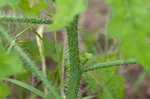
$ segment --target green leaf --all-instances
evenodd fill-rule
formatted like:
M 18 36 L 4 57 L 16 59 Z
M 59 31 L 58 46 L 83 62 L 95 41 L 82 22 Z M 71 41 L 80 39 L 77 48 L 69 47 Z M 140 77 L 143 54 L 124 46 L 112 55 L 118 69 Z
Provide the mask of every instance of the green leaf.
M 111 98 L 107 93 L 107 90 L 105 91 L 103 88 L 103 93 L 101 95 L 102 99 L 124 99 L 124 84 L 125 82 L 123 78 L 119 76 L 115 75 L 114 75 L 108 80 L 110 81 L 105 82 L 107 83 L 103 82 L 106 89 L 107 89 L 108 89 L 109 92 L 111 92 Z
M 36 40 L 24 40 L 20 42 L 18 42 L 19 45 L 27 51 L 30 56 L 31 57 L 33 57 L 31 58 L 37 61 L 40 59 L 38 48 L 37 43 L 36 45 Z
M 92 72 L 87 72 L 85 77 L 85 81 L 90 85 L 88 89 L 89 94 L 90 93 L 93 93 L 98 92 L 98 98 L 103 99 L 124 99 L 124 82 L 125 84 L 124 78 L 117 74 L 117 67 L 110 67 L 108 68 L 103 68 L 96 70 Z M 118 58 L 116 53 L 109 53 L 107 59 L 109 61 L 116 60 Z M 103 55 L 100 54 L 97 58 L 96 56 L 94 60 L 93 58 L 91 62 L 90 63 L 90 64 L 92 63 L 96 63 L 104 60 L 102 59 Z
M 6 78 L 2 78 L 0 79 L 5 80 L 12 83 L 24 88 L 36 94 L 37 95 L 38 95 L 46 99 L 46 95 L 41 91 L 23 82 L 17 80 Z
M 43 82 L 43 83 L 48 89 L 52 94 L 52 95 L 56 97 L 56 99 L 60 99 L 60 97 L 53 87 L 52 86 L 50 81 L 44 77 L 40 71 L 38 69 L 34 63 L 28 56 L 28 54 L 27 56 L 19 46 L 16 46 L 14 47 L 16 52 L 18 52 L 18 53 L 22 58 L 23 60 L 24 58 L 25 64 L 26 62 L 28 66 L 27 66 L 31 71 L 35 73 L 36 77 Z M 9 43 L 11 43 L 12 39 L 10 36 L 11 35 L 6 34 L 8 33 L 4 31 L 3 28 L 0 28 L 0 32 Z
M 52 57 L 53 60 L 57 62 L 58 60 L 57 56 L 56 51 L 55 43 L 51 40 L 44 39 L 43 41 L 44 45 L 44 52 L 45 56 L 49 56 Z M 60 49 L 61 47 L 60 43 L 59 45 L 58 43 L 58 48 Z M 60 50 L 59 50 L 59 51 L 60 51 Z
M 2 45 L 2 41 L 0 39 L 0 52 L 3 53 L 4 53 L 5 50 L 3 46 Z
M 19 6 L 22 10 L 24 14 L 31 17 L 32 16 L 40 16 L 40 12 L 48 6 L 46 2 L 43 0 L 31 0 L 33 1 L 27 0 L 22 0 L 19 2 Z
M 100 91 L 98 91 L 98 95 L 100 98 L 101 99 L 123 99 L 124 97 L 124 79 L 120 76 L 116 74 L 116 67 L 111 67 L 113 68 L 107 68 L 99 70 L 96 70 L 95 72 L 96 76 L 92 74 L 94 73 L 93 72 L 89 73 L 87 71 L 86 76 L 86 82 L 88 82 L 90 86 L 88 89 L 89 93 L 92 93 L 90 92 L 94 93 L 96 88 L 97 89 Z
M 20 74 L 24 72 L 24 69 L 23 69 L 21 61 L 16 54 L 17 53 L 12 52 L 11 54 L 6 53 L 1 41 L 0 42 L 0 77 L 3 77 L 12 75 L 16 74 Z M 8 86 L 2 83 L 0 79 L 0 99 L 4 99 L 9 93 L 9 91 Z
M 15 74 L 19 74 L 24 72 L 24 70 L 22 66 L 22 64 L 19 59 L 12 54 L 8 55 L 10 54 L 6 55 L 8 54 L 3 54 L 3 56 L 1 52 L 0 58 L 1 62 L 0 60 L 0 77 L 11 75 Z
M 13 53 L 9 54 L 5 53 L 7 52 L 1 51 L 3 48 L 1 42 L 0 45 L 1 46 L 0 49 L 1 47 L 0 52 L 1 50 L 0 55 L 0 77 L 9 76 L 10 75 L 23 73 L 24 71 L 21 61 L 22 60 L 18 60 L 20 59 Z
M 118 1 L 112 0 L 106 0 L 107 3 L 111 6 L 114 13 L 114 14 L 111 20 L 109 21 L 107 30 L 110 37 L 119 37 L 120 39 L 120 48 L 122 55 L 122 57 L 127 58 L 135 58 L 137 62 L 143 65 L 146 69 L 150 70 L 149 63 L 150 65 L 150 59 L 149 50 L 150 52 L 149 37 L 148 39 L 150 28 L 150 21 L 149 16 L 150 18 L 149 7 L 150 1 L 148 0 L 116 0 Z
M 86 9 L 87 5 L 87 0 L 58 0 L 56 1 L 57 11 L 53 18 L 53 24 L 51 25 L 51 29 L 53 30 L 57 30 L 62 28 L 69 24 L 73 19 L 73 17 L 81 12 Z
M 20 44 L 22 47 L 23 48 L 27 49 L 26 50 L 33 59 L 39 61 L 40 57 L 39 59 L 39 53 L 38 48 L 36 42 L 36 40 L 25 40 L 22 42 L 20 42 Z M 56 54 L 56 50 L 54 42 L 52 40 L 44 39 L 43 38 L 44 50 L 44 55 L 47 56 L 53 57 L 52 58 L 53 60 L 57 62 L 58 60 Z M 59 47 L 60 49 L 60 44 Z
M 0 80 L 0 99 L 4 99 L 4 97 L 6 97 L 10 92 L 7 85 L 3 84 Z

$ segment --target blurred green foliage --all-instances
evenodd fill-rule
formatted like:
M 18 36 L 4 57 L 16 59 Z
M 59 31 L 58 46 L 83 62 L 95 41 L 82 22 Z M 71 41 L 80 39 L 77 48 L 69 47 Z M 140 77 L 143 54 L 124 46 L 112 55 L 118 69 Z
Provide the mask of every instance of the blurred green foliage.
M 21 10 L 24 15 L 30 17 L 39 17 L 42 10 L 47 8 L 48 6 L 47 2 L 44 0 L 0 0 L 1 4 L 0 2 L 0 7 L 10 6 L 13 10 L 17 12 L 17 13 Z
M 12 6 L 13 5 L 17 5 L 18 2 L 22 0 L 0 0 L 1 4 L 0 2 L 0 7 L 7 6 L 8 5 Z
M 6 96 L 7 96 L 9 92 L 8 87 L 4 84 L 2 82 L 2 78 L 5 77 L 17 74 L 21 74 L 25 72 L 24 67 L 23 69 L 22 63 L 18 56 L 17 57 L 15 53 L 13 53 L 9 54 L 5 52 L 5 50 L 1 42 L 0 43 L 0 99 L 2 99 Z
M 114 1 L 116 0 L 106 0 L 107 4 L 111 6 L 114 13 L 112 18 L 108 23 L 108 32 L 110 37 L 119 37 L 120 39 L 120 50 L 122 54 L 122 57 L 128 59 L 128 58 L 132 58 L 136 59 L 138 63 L 143 64 L 146 69 L 150 70 L 149 63 L 150 65 L 150 59 L 149 50 L 150 52 L 149 37 L 148 39 L 150 28 L 150 21 L 149 16 L 150 18 L 149 7 L 150 1 L 148 0 L 123 0 L 125 1 L 120 0 Z
M 69 24 L 73 19 L 74 16 L 80 13 L 86 9 L 87 5 L 87 0 L 56 0 L 56 3 L 57 11 L 53 18 L 53 24 L 51 25 L 51 29 L 54 30 L 58 30 L 66 26 L 66 25 L 70 25 Z
M 5 98 L 3 97 L 5 97 L 10 93 L 9 89 L 7 85 L 2 83 L 1 81 L 0 84 L 0 98 L 3 99 Z
M 38 16 L 39 17 L 40 16 L 40 12 L 44 9 L 48 7 L 48 4 L 43 0 L 30 0 L 32 1 L 26 0 L 21 0 L 18 5 L 19 5 L 19 9 L 20 7 L 21 9 L 25 15 L 32 17 L 34 16 Z
M 88 93 L 89 95 L 93 93 L 97 92 L 97 98 L 104 99 L 124 99 L 124 85 L 125 81 L 124 81 L 123 77 L 120 76 L 116 74 L 116 70 L 115 69 L 117 68 L 108 68 L 106 69 L 96 70 L 96 71 L 89 73 L 87 71 L 86 75 L 85 80 L 89 85 L 88 89 Z
M 117 71 L 118 72 L 116 67 L 112 67 L 108 68 L 103 68 L 99 70 L 95 70 L 95 71 L 89 73 L 88 71 L 85 75 L 85 81 L 90 85 L 88 89 L 88 92 L 89 94 L 97 92 L 98 96 L 97 97 L 101 99 L 124 99 L 124 82 L 125 84 L 124 78 L 119 75 L 118 75 Z M 96 60 L 94 61 L 100 61 L 99 58 Z
M 149 42 L 149 37 L 148 39 L 150 28 L 149 30 L 150 25 L 150 21 L 149 4 L 150 4 L 149 0 L 104 0 L 108 5 L 112 7 L 113 14 L 107 25 L 107 30 L 110 37 L 116 38 L 116 37 L 120 38 L 120 48 L 123 58 L 134 58 L 139 62 L 137 63 L 143 64 L 146 69 L 150 69 L 148 65 L 150 64 L 150 57 L 149 53 L 150 49 Z M 89 72 L 84 75 L 85 82 L 89 84 L 88 94 L 94 93 L 96 88 L 97 93 L 97 97 L 101 99 L 124 99 L 124 82 L 125 84 L 124 78 L 119 75 L 116 67 L 111 68 L 104 69 L 93 71 L 94 72 Z M 53 23 L 50 27 L 51 30 L 58 30 L 68 25 L 72 21 L 74 16 L 80 13 L 86 9 L 87 5 L 87 0 L 54 0 L 56 5 L 56 14 L 52 17 Z M 118 59 L 117 53 L 112 51 L 111 50 L 112 54 L 107 52 L 103 54 L 105 47 L 103 50 L 101 47 L 98 36 L 90 33 L 85 29 L 83 34 L 85 38 L 85 51 L 80 51 L 80 60 L 82 65 L 108 61 L 114 60 Z M 9 6 L 17 12 L 21 11 L 24 16 L 32 17 L 32 16 L 36 17 L 40 17 L 40 13 L 45 9 L 47 9 L 49 4 L 46 0 L 0 0 L 0 7 L 4 7 Z M 63 49 L 62 45 L 58 44 L 57 48 L 53 40 L 43 39 L 44 52 L 44 56 L 48 56 L 59 65 L 51 74 L 47 68 L 48 78 L 56 84 L 56 88 L 60 91 L 60 82 L 61 74 L 60 72 L 62 63 L 63 53 L 62 49 Z M 15 52 L 7 53 L 1 42 L 0 43 L 0 78 L 23 73 L 25 71 L 22 66 L 22 62 L 19 58 Z M 20 45 L 26 52 L 36 63 L 40 62 L 39 49 L 38 51 L 37 43 L 35 39 L 31 40 L 26 39 L 24 40 L 20 40 L 16 43 Z M 8 86 L 4 84 L 2 80 L 0 80 L 0 99 L 2 99 L 8 95 L 9 91 Z M 30 77 L 30 72 L 16 77 L 22 80 L 27 80 L 28 77 Z M 105 54 L 108 56 L 104 58 Z M 41 85 L 40 87 L 45 87 Z M 88 97 L 93 97 L 92 95 Z M 7 28 L 10 32 L 9 28 Z
M 26 40 L 28 39 L 24 40 L 20 41 L 22 42 L 18 42 L 22 47 L 23 48 L 24 48 L 33 59 L 39 61 L 40 57 L 39 59 L 40 56 L 39 55 L 38 47 L 36 43 L 37 43 L 35 39 L 31 40 Z M 58 57 L 57 59 L 55 44 L 52 40 L 44 39 L 43 40 L 44 52 L 44 56 L 48 56 L 52 58 L 54 60 L 52 61 L 58 62 Z M 61 48 L 61 45 L 58 45 L 59 48 Z
M 90 72 L 85 73 L 84 76 L 85 82 L 89 84 L 89 86 L 87 90 L 88 91 L 88 95 L 94 95 L 92 94 L 97 93 L 97 96 L 94 97 L 97 97 L 99 99 L 124 99 L 124 85 L 125 81 L 123 77 L 121 77 L 118 73 L 118 71 L 117 67 L 112 67 L 108 68 L 104 68 Z M 97 37 L 97 33 L 92 34 L 85 29 L 83 29 L 83 34 L 85 38 L 85 47 L 88 53 L 89 51 L 91 55 L 91 56 L 89 60 L 86 63 L 86 65 L 94 63 L 98 63 L 106 61 L 110 61 L 119 59 L 119 58 L 116 52 L 112 51 L 111 53 L 105 52 L 107 53 L 102 53 L 102 50 L 101 46 L 98 41 L 99 37 L 98 35 Z M 98 43 L 98 45 L 92 46 L 96 43 Z M 107 54 L 107 57 L 103 57 L 106 56 L 103 54 Z M 108 52 L 111 49 L 107 49 Z M 98 48 L 99 47 L 101 48 Z

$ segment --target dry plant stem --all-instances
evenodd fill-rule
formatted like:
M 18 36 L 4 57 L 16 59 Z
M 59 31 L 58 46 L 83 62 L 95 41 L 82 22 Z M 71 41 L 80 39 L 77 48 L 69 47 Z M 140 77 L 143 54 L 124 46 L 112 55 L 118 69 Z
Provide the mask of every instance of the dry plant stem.
M 66 26 L 67 34 L 67 45 L 69 56 L 70 67 L 69 74 L 69 79 L 67 93 L 66 99 L 77 99 L 77 97 L 79 89 L 81 75 L 80 64 L 79 55 L 78 40 L 78 17 L 76 16 L 71 24 L 67 27 Z
M 65 33 L 63 32 L 64 43 L 63 41 L 64 45 L 63 50 L 63 59 L 62 57 L 63 61 L 62 59 L 61 72 L 61 88 L 62 86 L 61 91 L 61 96 L 64 96 L 65 99 L 66 97 L 64 90 L 64 71 L 65 73 L 64 64 L 64 60 L 66 47 L 67 41 L 66 43 L 66 38 L 67 38 Z
M 40 35 L 38 36 L 36 36 L 37 43 L 39 50 L 40 55 L 42 64 L 42 72 L 45 77 L 47 77 L 46 70 L 46 66 L 44 54 L 43 50 L 44 46 L 43 45 L 43 41 L 38 37 L 40 36 L 41 37 L 43 38 L 44 26 L 45 25 L 40 25 L 37 31 L 37 33 Z M 48 92 L 47 88 L 44 88 L 45 95 L 46 94 L 48 94 Z

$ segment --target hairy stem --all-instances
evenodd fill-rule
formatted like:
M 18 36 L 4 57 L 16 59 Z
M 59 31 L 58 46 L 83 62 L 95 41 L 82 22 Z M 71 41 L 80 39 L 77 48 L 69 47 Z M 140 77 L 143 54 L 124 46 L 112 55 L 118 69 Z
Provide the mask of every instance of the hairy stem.
M 66 99 L 76 99 L 78 94 L 80 81 L 81 73 L 80 66 L 79 55 L 78 40 L 78 17 L 76 16 L 71 24 L 66 28 L 67 30 L 67 43 L 69 56 L 70 68 L 70 73 L 68 85 L 67 94 Z
M 14 17 L 4 16 L 0 16 L 0 22 L 14 22 L 23 23 L 36 24 L 52 24 L 52 21 L 48 19 L 32 18 L 28 18 Z
M 88 65 L 89 66 L 83 66 L 82 68 L 82 72 L 86 72 L 98 69 L 102 68 L 106 68 L 114 66 L 126 65 L 131 64 L 136 64 L 136 61 L 134 59 L 130 59 L 128 60 L 119 60 L 108 62 L 101 63 Z
M 11 50 L 15 44 L 16 40 L 23 34 L 33 26 L 31 24 L 30 26 L 26 28 L 15 36 L 15 37 L 11 42 L 9 47 L 8 48 L 7 53 L 10 53 Z
M 46 80 L 46 76 L 45 78 L 40 71 L 38 69 L 35 64 L 23 51 L 20 47 L 16 45 L 14 48 L 15 48 L 15 49 L 19 54 L 22 58 L 27 64 L 26 66 L 33 72 L 38 79 L 42 81 L 45 86 L 46 88 L 47 86 L 47 89 L 57 98 L 55 99 L 60 99 L 60 97 L 53 87 L 52 86 L 50 82 L 49 82 L 47 78 Z M 7 33 L 8 32 L 6 32 L 2 29 L 0 29 L 0 32 L 9 43 L 11 43 L 12 39 L 13 40 Z

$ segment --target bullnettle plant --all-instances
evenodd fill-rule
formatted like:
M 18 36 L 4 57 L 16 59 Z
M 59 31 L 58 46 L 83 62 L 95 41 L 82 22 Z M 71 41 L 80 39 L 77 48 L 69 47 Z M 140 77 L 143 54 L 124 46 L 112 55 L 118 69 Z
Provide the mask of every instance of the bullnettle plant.
M 51 31 L 59 30 L 65 26 L 67 38 L 67 50 L 69 65 L 69 73 L 68 80 L 66 85 L 67 89 L 66 94 L 66 99 L 77 99 L 79 94 L 80 82 L 82 75 L 86 72 L 92 71 L 97 69 L 108 68 L 108 67 L 132 64 L 141 64 L 148 70 L 150 69 L 149 66 L 150 54 L 149 56 L 150 47 L 148 43 L 149 40 L 148 37 L 150 30 L 150 21 L 149 16 L 150 18 L 149 7 L 149 0 L 105 0 L 106 4 L 110 6 L 113 13 L 107 24 L 106 28 L 109 36 L 112 37 L 116 37 L 120 38 L 120 44 L 119 46 L 122 57 L 126 60 L 119 60 L 107 62 L 102 63 L 92 64 L 85 66 L 81 63 L 79 55 L 79 49 L 78 42 L 79 44 L 78 35 L 78 21 L 80 13 L 86 8 L 87 4 L 87 0 L 56 0 L 55 2 L 57 10 L 56 14 L 51 19 L 47 19 L 19 17 L 15 17 L 1 16 L 0 18 L 0 22 L 14 22 L 18 23 L 37 24 L 45 24 L 50 25 Z M 52 82 L 43 75 L 41 71 L 39 71 L 32 59 L 23 51 L 23 49 L 16 44 L 14 44 L 15 51 L 19 54 L 23 61 L 27 64 L 26 67 L 33 72 L 38 79 L 43 83 L 48 92 L 47 94 L 39 90 L 20 81 L 8 78 L 4 76 L 0 76 L 2 80 L 8 81 L 15 84 L 23 87 L 40 96 L 44 99 L 51 99 L 52 97 L 55 99 L 60 99 L 62 98 L 52 85 Z M 4 29 L 0 28 L 0 33 L 10 45 L 14 40 Z M 11 74 L 17 74 L 16 72 Z

